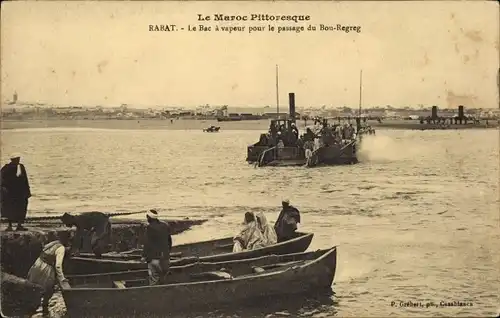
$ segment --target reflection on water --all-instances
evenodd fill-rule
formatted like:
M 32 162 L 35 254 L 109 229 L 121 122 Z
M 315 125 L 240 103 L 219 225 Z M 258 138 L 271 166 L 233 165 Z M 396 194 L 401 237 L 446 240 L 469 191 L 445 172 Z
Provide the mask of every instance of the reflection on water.
M 169 313 L 167 317 L 178 318 L 225 318 L 229 317 L 238 318 L 258 318 L 267 317 L 267 318 L 288 316 L 293 317 L 332 317 L 337 315 L 337 304 L 334 291 L 325 291 L 320 293 L 313 293 L 306 295 L 298 295 L 278 296 L 270 298 L 251 299 L 245 302 L 232 305 L 219 305 L 216 310 L 208 309 L 203 311 L 195 310 L 190 312 L 173 314 Z M 70 318 L 69 314 L 65 313 L 62 296 L 58 293 L 53 299 L 52 310 L 54 316 L 62 318 Z M 155 318 L 151 315 L 140 315 L 134 312 L 132 317 L 141 318 Z M 42 318 L 41 312 L 32 318 Z M 168 307 L 164 310 L 168 313 Z M 247 288 L 252 288 L 250 284 Z
M 315 317 L 336 316 L 336 311 L 333 291 L 322 295 L 320 294 L 317 295 L 297 296 L 277 297 L 253 300 L 245 304 L 241 304 L 237 307 L 231 306 L 226 306 L 213 311 L 196 312 L 173 316 L 180 318 L 188 318 L 203 317 L 212 318 L 235 317 L 256 318 L 269 317 L 281 317 L 285 316 L 298 317 Z M 251 288 L 250 284 L 247 288 Z
M 498 278 L 500 274 L 499 233 L 499 181 L 498 130 L 456 131 L 377 131 L 377 135 L 366 138 L 361 150 L 361 164 L 339 167 L 301 168 L 255 168 L 245 162 L 246 146 L 258 140 L 258 131 L 223 131 L 217 135 L 194 131 L 48 130 L 2 131 L 2 159 L 4 163 L 11 151 L 22 152 L 31 182 L 33 196 L 30 202 L 29 215 L 96 210 L 107 212 L 132 211 L 156 208 L 166 217 L 210 218 L 208 222 L 174 238 L 174 244 L 204 240 L 234 234 L 239 228 L 245 211 L 264 211 L 270 221 L 276 218 L 281 200 L 286 197 L 301 210 L 302 218 L 301 230 L 316 233 L 310 249 L 324 248 L 339 244 L 337 273 L 335 279 L 336 304 L 322 303 L 310 310 L 299 308 L 292 312 L 294 301 L 275 310 L 261 305 L 265 312 L 253 312 L 250 308 L 229 310 L 228 316 L 260 316 L 288 310 L 291 316 L 312 312 L 318 317 L 331 315 L 384 317 L 389 315 L 406 316 L 490 316 L 498 314 Z M 429 302 L 472 301 L 473 307 L 415 308 L 391 306 L 391 301 L 416 301 Z

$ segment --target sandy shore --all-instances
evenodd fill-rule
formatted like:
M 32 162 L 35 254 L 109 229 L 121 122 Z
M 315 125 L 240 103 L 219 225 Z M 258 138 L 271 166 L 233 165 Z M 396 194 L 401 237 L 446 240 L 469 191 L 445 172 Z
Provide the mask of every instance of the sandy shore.
M 204 120 L 182 119 L 170 121 L 171 120 L 150 119 L 128 120 L 81 120 L 59 119 L 51 119 L 49 120 L 3 120 L 2 125 L 2 129 L 15 129 L 38 128 L 83 128 L 106 129 L 155 130 L 202 130 L 211 126 L 216 126 L 221 127 L 221 130 L 267 130 L 269 126 L 269 121 L 265 120 L 230 122 L 217 122 L 217 120 Z
M 2 130 L 36 128 L 83 128 L 106 129 L 155 130 L 202 130 L 210 126 L 216 126 L 221 127 L 221 130 L 248 130 L 267 131 L 269 126 L 269 120 L 265 120 L 225 122 L 219 122 L 215 120 L 204 120 L 182 119 L 170 121 L 171 120 L 150 119 L 128 120 L 80 120 L 60 119 L 38 120 L 4 120 L 2 122 Z M 393 120 L 387 120 L 381 123 L 374 121 L 369 121 L 368 124 L 375 128 L 382 129 L 406 129 L 415 130 L 438 129 L 440 125 L 428 124 L 420 124 L 419 121 Z M 488 125 L 484 122 L 478 125 L 451 125 L 449 129 L 481 129 L 498 127 L 498 122 L 491 120 Z M 300 130 L 304 128 L 304 121 L 297 121 Z M 312 125 L 312 121 L 307 121 L 308 125 Z M 356 122 L 352 121 L 353 125 Z

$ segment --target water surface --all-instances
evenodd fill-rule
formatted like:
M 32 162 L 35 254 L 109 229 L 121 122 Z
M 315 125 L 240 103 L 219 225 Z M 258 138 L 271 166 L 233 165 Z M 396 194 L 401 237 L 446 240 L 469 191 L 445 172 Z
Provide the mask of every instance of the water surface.
M 286 315 L 322 317 L 335 316 L 493 316 L 498 314 L 499 274 L 499 138 L 497 130 L 451 131 L 418 131 L 378 130 L 377 135 L 366 139 L 361 151 L 362 163 L 353 166 L 308 168 L 257 168 L 245 162 L 247 144 L 257 141 L 258 131 L 223 131 L 217 134 L 175 130 L 109 130 L 52 128 L 42 129 L 8 130 L 2 132 L 2 163 L 11 151 L 21 152 L 30 178 L 33 196 L 30 202 L 29 215 L 54 214 L 95 210 L 108 212 L 133 211 L 156 208 L 166 217 L 210 218 L 205 225 L 174 237 L 175 244 L 230 235 L 237 231 L 246 211 L 265 211 L 271 221 L 277 217 L 281 199 L 288 198 L 302 212 L 301 230 L 316 233 L 310 249 L 339 245 L 338 266 L 334 285 L 335 295 L 325 298 L 286 302 L 252 308 L 213 312 L 209 316 L 261 317 Z M 431 302 L 438 304 L 442 301 L 472 302 L 472 307 L 424 307 Z M 423 302 L 424 308 L 400 307 L 400 302 Z

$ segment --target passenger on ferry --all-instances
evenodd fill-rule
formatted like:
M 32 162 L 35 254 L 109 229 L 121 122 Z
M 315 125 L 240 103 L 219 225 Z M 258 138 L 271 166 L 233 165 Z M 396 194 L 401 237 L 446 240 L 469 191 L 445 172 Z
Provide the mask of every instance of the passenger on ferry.
M 278 242 L 282 242 L 291 239 L 295 237 L 295 232 L 297 229 L 297 224 L 300 223 L 300 211 L 291 205 L 290 206 L 289 200 L 282 200 L 282 209 L 274 226 L 278 238 Z
M 276 124 L 273 122 L 271 122 L 270 125 L 269 132 L 271 135 L 275 135 L 278 131 Z
M 340 125 L 336 127 L 336 131 L 335 134 L 336 140 L 340 143 L 342 140 L 342 128 Z
M 316 136 L 309 127 L 308 129 L 307 127 L 306 132 L 304 135 L 304 140 L 305 142 L 309 141 L 313 141 Z
M 296 147 L 300 148 L 305 149 L 304 146 L 304 140 L 303 135 L 301 136 L 297 139 L 296 146 Z
M 146 230 L 146 239 L 143 250 L 142 258 L 141 260 L 148 263 L 149 285 L 158 285 L 166 282 L 166 276 L 168 275 L 170 263 L 170 253 L 172 246 L 171 230 L 168 224 L 158 219 L 158 213 L 154 210 L 150 210 L 146 215 L 148 223 Z
M 295 123 L 292 123 L 291 126 L 292 133 L 293 133 L 296 139 L 298 139 L 299 133 L 298 128 L 297 128 Z
M 256 215 L 257 226 L 261 233 L 262 233 L 262 237 L 260 241 L 259 241 L 255 244 L 254 248 L 257 248 L 266 247 L 277 243 L 277 236 L 274 228 L 267 220 L 267 219 L 262 211 L 260 213 Z
M 307 159 L 309 153 L 310 156 L 311 155 L 314 148 L 314 140 L 316 137 L 316 135 L 312 132 L 310 128 L 307 128 L 305 133 L 302 138 L 303 138 L 304 143 L 303 144 L 303 148 Z
M 255 145 L 260 146 L 267 146 L 269 142 L 268 137 L 268 135 L 266 134 L 261 134 L 259 140 L 259 142 Z
M 310 163 L 310 161 L 313 155 L 313 151 L 309 148 L 305 148 L 305 152 L 306 164 L 309 165 Z
M 319 134 L 322 136 L 325 135 L 323 134 L 327 132 L 325 131 L 329 128 L 324 124 L 326 123 L 322 123 L 322 124 L 319 130 Z
M 290 131 L 287 135 L 287 143 L 285 143 L 286 146 L 291 147 L 296 147 L 298 139 L 294 133 Z
M 335 137 L 331 127 L 327 127 L 329 128 L 325 130 L 325 134 L 323 138 L 324 144 L 328 146 L 330 146 L 336 143 Z
M 321 138 L 315 138 L 314 141 L 313 151 L 315 151 L 323 146 L 323 143 Z
M 76 233 L 74 238 L 74 242 L 72 246 L 74 252 L 78 253 L 79 250 L 83 248 L 83 240 L 86 235 L 90 235 L 91 247 L 94 253 L 99 258 L 110 243 L 111 239 L 111 223 L 108 215 L 100 212 L 86 212 L 76 216 L 65 213 L 61 218 L 62 222 L 68 227 L 76 226 Z
M 278 134 L 278 138 L 277 147 L 279 148 L 283 148 L 285 147 L 283 139 L 283 135 L 279 132 Z
M 70 288 L 68 281 L 65 277 L 63 271 L 63 261 L 70 256 L 70 232 L 59 232 L 59 239 L 46 244 L 43 248 L 40 255 L 30 269 L 27 276 L 27 280 L 32 283 L 42 287 L 42 311 L 45 316 L 50 312 L 48 308 L 50 298 L 53 296 L 56 284 L 58 284 L 63 288 Z
M 239 252 L 245 250 L 249 250 L 254 249 L 257 244 L 258 243 L 263 241 L 263 236 L 257 224 L 255 215 L 251 212 L 246 212 L 244 219 L 244 228 L 234 237 L 233 241 L 234 243 L 233 248 L 233 252 Z
M 272 134 L 268 134 L 268 145 L 269 147 L 273 147 L 276 146 L 277 142 L 277 134 L 271 135 Z
M 346 123 L 346 126 L 344 128 L 344 132 L 345 138 L 343 139 L 350 140 L 353 138 L 354 129 L 352 125 L 352 124 L 347 125 Z

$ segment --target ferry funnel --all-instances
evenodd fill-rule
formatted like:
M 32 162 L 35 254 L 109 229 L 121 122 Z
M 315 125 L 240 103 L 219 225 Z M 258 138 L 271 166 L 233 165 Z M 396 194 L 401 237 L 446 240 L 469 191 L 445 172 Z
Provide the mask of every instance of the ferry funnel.
M 289 115 L 290 119 L 295 121 L 295 94 L 293 93 L 289 93 Z
M 465 106 L 461 105 L 459 106 L 458 107 L 458 115 L 459 119 L 461 119 L 465 117 L 464 114 L 464 107 Z
M 431 117 L 432 118 L 434 119 L 438 118 L 438 107 L 436 106 L 432 106 Z

